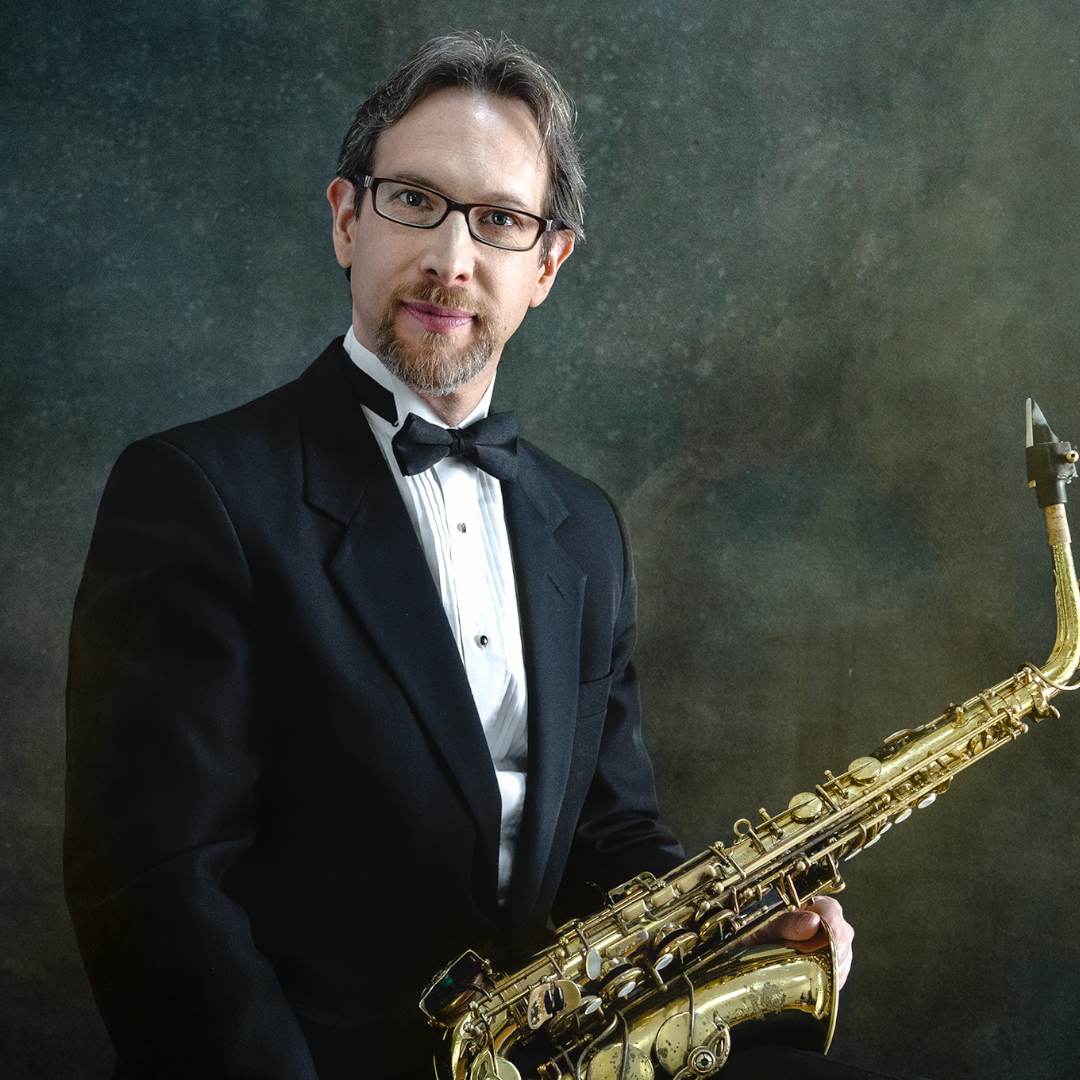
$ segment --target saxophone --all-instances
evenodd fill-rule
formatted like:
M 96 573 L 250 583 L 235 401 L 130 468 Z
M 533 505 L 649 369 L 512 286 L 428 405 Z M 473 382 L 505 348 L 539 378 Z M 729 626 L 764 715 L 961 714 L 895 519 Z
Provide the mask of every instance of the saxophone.
M 784 944 L 739 948 L 747 933 L 775 912 L 805 905 L 815 894 L 839 892 L 844 886 L 840 867 L 946 791 L 955 775 L 1028 730 L 1024 717 L 1059 716 L 1049 699 L 1065 689 L 1080 660 L 1080 602 L 1065 508 L 1065 486 L 1076 474 L 1077 451 L 1054 435 L 1036 404 L 1027 402 L 1027 475 L 1044 511 L 1054 564 L 1057 638 L 1045 665 L 1024 664 L 1017 673 L 920 727 L 894 732 L 871 754 L 856 758 L 839 776 L 825 770 L 825 782 L 794 796 L 781 813 L 736 821 L 731 845 L 718 842 L 660 879 L 646 872 L 612 891 L 604 910 L 558 928 L 555 943 L 514 973 L 501 974 L 475 952 L 467 952 L 435 977 L 419 1003 L 430 1023 L 445 1030 L 434 1063 L 439 1080 L 651 1080 L 656 1075 L 688 1080 L 718 1073 L 734 1048 L 769 1039 L 825 1052 L 832 1038 L 838 999 L 836 960 L 831 940 L 804 950 Z

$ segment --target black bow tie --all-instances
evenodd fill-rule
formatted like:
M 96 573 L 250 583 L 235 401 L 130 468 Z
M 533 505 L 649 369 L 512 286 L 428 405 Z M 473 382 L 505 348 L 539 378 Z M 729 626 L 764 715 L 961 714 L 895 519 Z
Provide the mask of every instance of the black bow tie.
M 515 480 L 518 471 L 517 450 L 518 428 L 514 413 L 495 413 L 464 428 L 446 429 L 425 421 L 410 412 L 392 442 L 394 453 L 403 474 L 410 475 L 421 473 L 448 456 L 460 456 L 500 480 Z

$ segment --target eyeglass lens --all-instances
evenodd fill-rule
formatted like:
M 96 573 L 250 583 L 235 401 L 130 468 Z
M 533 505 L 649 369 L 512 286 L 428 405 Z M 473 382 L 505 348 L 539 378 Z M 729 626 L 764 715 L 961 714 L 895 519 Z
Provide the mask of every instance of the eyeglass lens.
M 392 220 L 415 227 L 430 227 L 440 222 L 447 213 L 447 201 L 436 192 L 394 181 L 379 181 L 375 193 L 375 205 L 379 213 Z M 491 206 L 474 206 L 469 210 L 468 222 L 471 233 L 479 240 L 495 246 L 513 249 L 527 249 L 534 245 L 544 226 L 534 218 L 506 208 Z

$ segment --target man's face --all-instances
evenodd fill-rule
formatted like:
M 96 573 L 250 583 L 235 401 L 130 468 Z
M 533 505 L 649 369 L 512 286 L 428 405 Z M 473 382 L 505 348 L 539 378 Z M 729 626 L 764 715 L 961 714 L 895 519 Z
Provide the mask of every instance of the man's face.
M 497 249 L 473 240 L 462 214 L 453 211 L 439 227 L 425 231 L 389 221 L 375 214 L 367 191 L 355 193 L 362 201 L 359 219 L 352 217 L 351 184 L 337 179 L 328 192 L 335 211 L 335 247 L 341 265 L 351 265 L 354 331 L 360 343 L 383 359 L 408 384 L 426 396 L 442 396 L 469 384 L 487 386 L 506 342 L 519 325 L 527 309 L 544 301 L 561 261 L 573 250 L 570 232 L 557 232 L 550 254 L 541 261 L 540 246 L 526 252 Z M 523 103 L 457 89 L 445 89 L 428 96 L 379 137 L 373 167 L 374 176 L 405 180 L 437 190 L 456 202 L 496 204 L 542 214 L 548 182 L 546 161 L 533 116 Z

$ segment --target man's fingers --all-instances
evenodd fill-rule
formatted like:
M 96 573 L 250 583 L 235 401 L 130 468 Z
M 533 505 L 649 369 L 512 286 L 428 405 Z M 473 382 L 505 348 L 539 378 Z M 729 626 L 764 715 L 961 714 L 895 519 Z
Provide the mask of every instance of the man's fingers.
M 791 943 L 800 942 L 809 943 L 815 939 L 819 933 L 823 934 L 820 915 L 814 911 L 806 908 L 774 915 L 745 938 L 744 942 L 746 946 L 787 942 Z
M 768 924 L 770 932 L 769 940 L 807 941 L 815 936 L 820 928 L 821 918 L 819 913 L 809 909 L 801 909 L 779 915 Z
M 813 902 L 805 908 L 777 914 L 746 937 L 744 944 L 748 946 L 762 944 L 787 942 L 801 951 L 813 951 L 825 944 L 827 931 L 823 923 L 827 924 L 835 946 L 838 978 L 838 989 L 844 985 L 851 968 L 854 930 L 844 918 L 841 905 L 831 897 L 824 896 L 814 898 Z
M 816 911 L 828 925 L 833 937 L 836 952 L 838 979 L 838 989 L 843 986 L 850 971 L 852 960 L 852 943 L 854 936 L 854 928 L 844 919 L 841 905 L 832 897 L 816 897 L 808 910 Z

